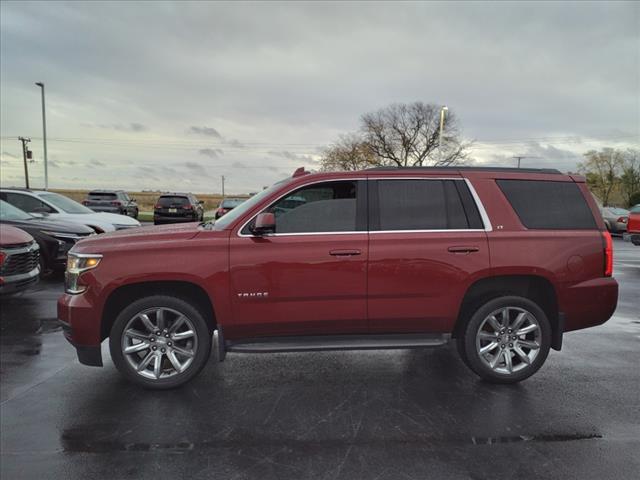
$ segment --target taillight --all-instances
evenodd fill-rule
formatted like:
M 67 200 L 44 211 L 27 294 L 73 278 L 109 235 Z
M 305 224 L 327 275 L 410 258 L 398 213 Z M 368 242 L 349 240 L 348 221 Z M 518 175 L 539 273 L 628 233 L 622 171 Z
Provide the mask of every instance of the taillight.
M 6 254 L 4 252 L 0 252 L 0 268 L 3 265 L 6 258 Z
M 618 223 L 627 223 L 628 219 L 627 217 L 619 217 L 617 220 Z
M 612 238 L 609 231 L 602 232 L 604 243 L 604 277 L 611 277 L 613 272 L 613 253 Z
M 119 201 L 114 201 L 110 202 L 111 204 L 112 205 L 116 206 L 120 206 L 123 204 Z
M 160 209 L 163 207 L 159 204 L 156 204 L 154 207 L 154 209 Z
M 82 204 L 86 206 L 87 205 L 89 204 L 89 201 L 85 200 L 84 201 L 83 199 Z
M 190 205 L 183 205 L 183 207 L 182 208 L 186 210 L 192 210 L 193 208 L 193 206 L 189 204 Z

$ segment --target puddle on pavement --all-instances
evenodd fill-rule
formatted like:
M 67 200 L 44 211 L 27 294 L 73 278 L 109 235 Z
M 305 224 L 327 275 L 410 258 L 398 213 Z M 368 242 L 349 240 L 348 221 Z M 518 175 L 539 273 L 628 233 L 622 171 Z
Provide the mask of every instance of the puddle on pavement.
M 276 440 L 272 438 L 258 439 L 254 437 L 231 439 L 227 438 L 194 442 L 187 441 L 173 442 L 126 442 L 119 439 L 109 440 L 104 437 L 126 436 L 130 431 L 120 435 L 116 432 L 108 435 L 101 433 L 97 434 L 95 430 L 81 427 L 65 430 L 61 437 L 63 451 L 70 453 L 106 453 L 119 451 L 181 453 L 196 450 L 202 450 L 218 448 L 233 448 L 273 446 L 278 445 L 293 448 L 307 444 L 312 444 L 318 446 L 325 444 L 330 447 L 345 446 L 357 446 L 359 442 L 370 445 L 377 440 L 363 440 L 356 442 L 349 440 L 338 440 L 322 441 L 286 439 Z M 473 437 L 464 439 L 412 437 L 398 442 L 406 445 L 412 443 L 436 447 L 440 446 L 457 447 L 489 445 L 524 442 L 563 442 L 602 439 L 602 435 L 594 433 L 555 433 L 550 434 L 485 437 Z M 388 445 L 388 440 L 380 439 L 381 444 Z

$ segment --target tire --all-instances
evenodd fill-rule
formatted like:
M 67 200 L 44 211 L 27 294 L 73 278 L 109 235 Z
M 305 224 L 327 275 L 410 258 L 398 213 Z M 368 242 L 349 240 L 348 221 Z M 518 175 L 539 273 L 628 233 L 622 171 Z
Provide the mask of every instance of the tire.
M 475 373 L 483 379 L 492 383 L 507 384 L 519 382 L 534 374 L 544 363 L 548 355 L 551 343 L 551 326 L 545 313 L 536 303 L 527 298 L 516 296 L 505 296 L 490 300 L 478 308 L 464 325 L 463 334 L 457 339 L 458 349 L 465 364 Z M 506 308 L 509 325 L 504 326 L 505 310 Z M 512 333 L 508 326 L 514 326 L 518 329 Z M 481 355 L 480 349 L 485 350 Z M 520 335 L 516 332 L 525 332 Z
M 212 336 L 201 312 L 183 299 L 168 295 L 152 295 L 135 301 L 122 310 L 116 318 L 110 333 L 109 343 L 112 360 L 120 373 L 130 381 L 146 388 L 159 390 L 175 388 L 188 382 L 200 372 L 209 359 L 212 341 Z M 123 352 L 126 347 L 138 351 L 127 353 Z M 160 336 L 152 330 L 156 328 L 160 329 Z M 173 333 L 170 332 L 175 324 L 179 324 Z
M 134 211 L 133 217 L 134 219 L 138 219 L 139 214 L 139 210 L 137 207 Z

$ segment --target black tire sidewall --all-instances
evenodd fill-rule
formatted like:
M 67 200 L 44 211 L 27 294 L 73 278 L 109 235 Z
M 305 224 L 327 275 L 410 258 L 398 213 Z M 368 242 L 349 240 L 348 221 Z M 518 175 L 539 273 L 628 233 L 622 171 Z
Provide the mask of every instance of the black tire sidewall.
M 178 387 L 189 381 L 199 373 L 206 364 L 210 355 L 212 339 L 208 326 L 202 314 L 199 310 L 183 299 L 168 295 L 155 295 L 146 297 L 133 302 L 121 311 L 116 318 L 112 327 L 109 338 L 109 344 L 111 357 L 117 369 L 128 379 L 137 384 L 149 389 L 169 389 Z M 147 379 L 134 372 L 125 357 L 121 349 L 121 338 L 125 327 L 129 320 L 141 311 L 155 307 L 164 307 L 173 309 L 187 316 L 193 324 L 196 331 L 198 346 L 194 360 L 186 371 L 168 378 L 160 380 Z
M 479 307 L 469 319 L 465 327 L 462 341 L 465 353 L 464 358 L 466 364 L 478 375 L 485 380 L 495 383 L 514 383 L 524 380 L 538 371 L 544 363 L 548 355 L 551 344 L 551 325 L 544 311 L 534 302 L 527 298 L 516 296 L 504 296 L 490 300 Z M 536 318 L 541 330 L 541 343 L 540 352 L 530 366 L 518 372 L 508 375 L 495 372 L 481 360 L 476 350 L 476 333 L 482 322 L 492 312 L 506 306 L 522 308 L 532 313 Z

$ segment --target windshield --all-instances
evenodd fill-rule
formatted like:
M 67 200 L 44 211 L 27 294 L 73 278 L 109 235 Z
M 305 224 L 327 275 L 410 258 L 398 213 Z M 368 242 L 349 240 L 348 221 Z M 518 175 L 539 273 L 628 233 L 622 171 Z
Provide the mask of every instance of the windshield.
M 221 207 L 226 208 L 234 208 L 243 203 L 244 199 L 226 199 L 222 201 L 221 206 Z
M 268 188 L 263 190 L 252 197 L 243 202 L 221 218 L 215 221 L 214 226 L 214 230 L 223 230 L 230 224 L 250 210 L 264 198 L 282 186 L 286 182 L 291 178 L 287 178 L 273 184 L 273 185 Z
M 0 220 L 27 220 L 35 218 L 31 215 L 0 199 Z
M 94 211 L 65 196 L 54 193 L 39 194 L 39 198 L 48 202 L 65 212 L 71 214 L 80 214 L 95 213 Z
M 633 206 L 630 210 L 631 213 L 640 213 L 640 204 L 638 205 Z

